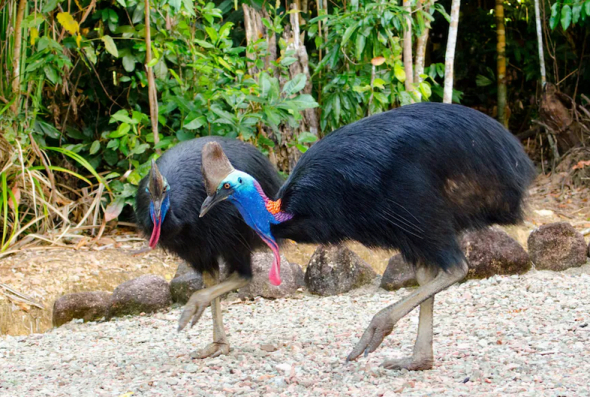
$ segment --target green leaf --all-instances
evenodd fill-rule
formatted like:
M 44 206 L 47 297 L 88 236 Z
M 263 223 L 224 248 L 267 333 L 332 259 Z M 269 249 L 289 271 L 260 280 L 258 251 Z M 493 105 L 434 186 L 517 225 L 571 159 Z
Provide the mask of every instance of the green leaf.
M 177 13 L 180 9 L 182 2 L 181 0 L 169 0 L 168 3 L 171 7 L 175 9 L 175 10 Z
M 116 122 L 120 122 L 132 124 L 138 124 L 138 122 L 140 121 L 131 119 L 128 114 L 128 110 L 122 109 L 111 115 L 110 121 L 109 119 L 109 124 Z
M 283 88 L 283 93 L 290 95 L 298 92 L 304 88 L 306 84 L 307 80 L 307 76 L 303 73 L 300 73 L 297 75 L 291 80 L 286 83 Z
M 294 145 L 299 149 L 301 153 L 305 153 L 308 149 L 306 146 L 299 144 Z
M 167 77 L 168 71 L 168 69 L 163 56 L 156 64 L 153 68 L 154 73 L 157 78 L 160 79 L 164 79 Z
M 587 0 L 584 4 L 585 12 L 586 16 L 589 17 L 590 17 L 590 1 Z
M 551 7 L 551 15 L 549 21 L 551 30 L 552 29 L 553 30 L 556 28 L 560 18 L 559 19 L 560 15 L 559 2 L 555 2 Z
M 179 141 L 184 141 L 192 139 L 195 137 L 195 134 L 188 131 L 183 131 L 185 130 L 181 129 L 176 132 L 176 137 L 177 137 Z
M 205 27 L 205 30 L 213 42 L 215 42 L 218 40 L 218 36 L 217 32 L 214 28 L 210 27 Z
M 120 124 L 117 130 L 110 133 L 108 137 L 111 138 L 118 138 L 123 136 L 127 134 L 130 130 L 130 125 L 126 123 L 121 123 L 123 124 Z
M 476 78 L 476 86 L 481 87 L 489 86 L 490 85 L 494 82 L 487 77 L 483 75 L 477 75 Z
M 126 7 L 126 3 L 125 0 L 117 0 L 117 1 L 122 7 Z
M 280 64 L 283 66 L 289 66 L 297 61 L 298 59 L 294 57 L 290 57 L 286 56 L 288 57 L 281 58 Z
M 100 142 L 97 140 L 95 140 L 91 146 L 89 152 L 90 155 L 93 155 L 97 153 L 100 149 Z
M 341 46 L 344 46 L 349 40 L 354 32 L 357 28 L 359 24 L 359 22 L 357 22 L 347 28 L 344 34 L 341 42 Z
M 294 106 L 299 110 L 303 110 L 311 108 L 315 108 L 319 106 L 319 105 L 311 95 L 307 94 L 302 94 L 295 98 L 284 101 L 292 106 Z M 282 105 L 278 105 L 279 108 L 284 108 Z
M 44 14 L 46 14 L 52 11 L 56 8 L 58 4 L 62 2 L 64 0 L 48 0 L 44 5 L 41 11 Z
M 373 86 L 378 88 L 383 89 L 384 87 L 385 82 L 384 80 L 380 78 L 376 78 L 373 82 Z
M 404 82 L 406 78 L 406 74 L 404 69 L 401 63 L 396 63 L 394 67 L 394 75 L 399 81 L 403 83 Z
M 317 141 L 318 139 L 318 137 L 310 132 L 306 131 L 307 132 L 303 132 L 298 136 L 297 141 L 300 143 L 312 143 Z
M 134 71 L 135 69 L 136 60 L 134 56 L 130 54 L 126 55 L 122 58 L 123 68 L 129 73 Z
M 260 145 L 264 145 L 273 148 L 275 147 L 275 142 L 270 139 L 262 135 L 259 135 L 258 140 L 258 144 Z
M 357 60 L 358 61 L 362 60 L 363 51 L 365 47 L 365 45 L 366 39 L 364 35 L 360 34 L 358 34 L 356 38 L 355 55 L 355 56 Z
M 46 65 L 43 69 L 46 76 L 53 84 L 57 84 L 59 81 L 59 77 L 58 73 L 56 69 L 50 65 Z
M 450 15 L 447 13 L 443 5 L 439 3 L 438 3 L 436 4 L 435 5 L 435 9 L 440 12 L 449 24 L 451 21 Z
M 193 0 L 182 0 L 185 9 L 186 9 L 190 16 L 194 16 L 195 15 L 194 10 Z
M 118 57 L 118 51 L 116 46 L 113 40 L 110 36 L 106 35 L 100 38 L 105 43 L 105 48 L 109 53 L 115 57 Z
M 203 126 L 206 121 L 206 119 L 200 113 L 192 112 L 186 116 L 186 117 L 184 121 L 183 127 L 189 130 L 192 130 L 197 129 Z
M 419 85 L 419 89 L 424 98 L 429 99 L 432 93 L 431 88 L 429 84 L 425 82 L 421 82 Z
M 573 24 L 577 24 L 580 18 L 581 14 L 582 7 L 582 3 L 581 3 L 574 5 L 572 8 L 572 22 Z M 590 4 L 590 2 L 587 3 Z
M 107 147 L 109 149 L 117 150 L 119 147 L 119 140 L 115 139 L 113 139 L 108 142 Z
M 561 25 L 564 31 L 570 26 L 572 18 L 572 14 L 571 7 L 568 5 L 564 5 L 562 9 L 561 10 Z
M 209 49 L 214 48 L 216 47 L 212 44 L 208 42 L 203 40 L 195 39 L 194 41 L 199 45 L 204 48 Z
M 271 79 L 269 75 L 265 72 L 262 72 L 259 77 L 259 79 L 260 93 L 262 97 L 267 97 L 271 88 Z

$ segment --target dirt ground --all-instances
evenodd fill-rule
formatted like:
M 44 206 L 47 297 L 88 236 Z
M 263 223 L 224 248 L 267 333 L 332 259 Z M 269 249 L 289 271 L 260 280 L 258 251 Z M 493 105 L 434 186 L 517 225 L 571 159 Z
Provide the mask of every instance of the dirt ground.
M 135 235 L 133 229 L 120 228 L 90 247 L 86 246 L 76 249 L 45 247 L 23 251 L 11 256 L 0 259 L 0 334 L 20 335 L 47 331 L 51 326 L 52 307 L 55 299 L 67 293 L 98 290 L 111 291 L 121 283 L 144 274 L 157 274 L 169 281 L 174 275 L 179 259 L 160 250 L 134 256 L 134 252 L 146 246 L 146 242 Z M 577 229 L 590 237 L 590 207 L 588 203 L 590 193 L 588 189 L 562 189 L 560 175 L 550 176 L 540 176 L 531 190 L 526 220 L 523 225 L 503 228 L 526 248 L 526 241 L 531 230 L 539 225 L 560 221 L 568 221 Z M 356 243 L 349 243 L 349 247 L 382 275 L 393 252 L 368 249 Z M 289 243 L 282 249 L 289 261 L 306 266 L 317 246 Z M 14 295 L 6 292 L 2 285 L 27 296 L 33 301 L 42 305 L 43 309 L 9 297 Z

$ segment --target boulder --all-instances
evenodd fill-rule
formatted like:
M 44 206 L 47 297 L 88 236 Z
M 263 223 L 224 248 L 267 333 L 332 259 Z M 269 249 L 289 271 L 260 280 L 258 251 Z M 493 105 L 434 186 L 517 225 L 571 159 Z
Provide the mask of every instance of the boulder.
M 403 259 L 402 254 L 398 254 L 392 257 L 391 257 L 384 273 L 382 277 L 380 287 L 386 290 L 391 291 L 407 287 L 418 286 L 414 267 Z
M 84 292 L 68 294 L 60 297 L 55 302 L 53 308 L 53 316 L 52 321 L 54 326 L 58 327 L 74 319 L 82 319 L 86 322 L 99 320 L 107 315 L 111 293 L 101 291 L 95 291 L 93 292 Z
M 304 286 L 304 275 L 303 271 L 299 265 L 288 262 L 284 256 L 281 256 L 281 269 L 280 273 L 282 283 L 278 286 L 272 285 L 269 281 L 269 273 L 274 257 L 272 253 L 264 252 L 255 252 L 252 257 L 252 267 L 253 277 L 250 283 L 239 290 L 239 298 L 243 300 L 250 299 L 259 296 L 270 299 L 274 299 L 286 297 L 295 293 L 297 289 Z
M 353 252 L 341 244 L 336 246 L 321 246 L 314 252 L 305 272 L 305 283 L 310 292 L 314 294 L 328 296 L 343 293 L 370 283 L 377 275 L 371 267 Z
M 172 299 L 175 303 L 185 304 L 193 293 L 201 289 L 206 288 L 201 274 L 196 271 L 185 262 L 184 261 L 179 264 L 176 274 L 170 283 L 170 291 Z
M 161 277 L 154 275 L 144 275 L 134 279 L 123 283 L 115 288 L 111 297 L 108 313 L 108 318 L 127 315 L 134 315 L 142 313 L 150 313 L 168 307 L 172 302 L 171 294 L 168 283 Z
M 502 230 L 494 228 L 490 228 L 482 230 L 469 232 L 463 235 L 461 241 L 461 246 L 463 251 L 469 262 L 469 270 L 466 279 L 478 279 L 487 278 L 496 275 L 506 275 L 521 274 L 527 272 L 531 267 L 531 262 L 529 256 L 522 246 L 515 240 Z
M 578 267 L 586 263 L 586 258 L 588 249 L 582 234 L 576 231 L 573 226 L 566 222 L 561 222 L 543 225 L 529 234 L 528 242 L 529 254 L 537 270 L 546 270 L 561 271 L 573 267 Z

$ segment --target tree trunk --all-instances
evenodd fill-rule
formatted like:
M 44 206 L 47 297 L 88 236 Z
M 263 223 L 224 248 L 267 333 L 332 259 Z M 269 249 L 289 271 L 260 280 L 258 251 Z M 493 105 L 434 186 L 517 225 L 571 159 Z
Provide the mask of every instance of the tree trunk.
M 159 143 L 158 118 L 158 104 L 157 93 L 153 69 L 149 64 L 152 59 L 151 46 L 150 14 L 150 0 L 145 0 L 145 32 L 146 54 L 145 64 L 148 81 L 148 94 L 150 110 L 150 115 L 155 146 Z M 156 153 L 161 154 L 161 150 L 156 148 Z
M 543 44 L 542 32 L 541 23 L 541 19 L 539 5 L 539 0 L 534 0 L 535 9 L 536 31 L 537 35 L 540 69 L 542 87 L 544 87 L 546 82 L 546 74 L 544 57 Z
M 445 73 L 444 88 L 443 103 L 452 103 L 453 79 L 453 75 L 454 59 L 457 36 L 459 18 L 460 0 L 452 0 L 450 17 L 451 19 L 445 57 Z
M 413 67 L 412 44 L 412 31 L 411 4 L 410 0 L 403 0 L 403 7 L 407 14 L 405 17 L 406 26 L 405 26 L 403 38 L 403 55 L 404 67 L 406 76 L 405 83 L 405 88 L 407 92 L 412 92 L 414 89 L 413 82 Z
M 506 45 L 505 40 L 504 11 L 503 4 L 503 0 L 496 0 L 496 5 L 495 12 L 496 16 L 497 32 L 497 82 L 498 94 L 497 99 L 498 117 L 498 121 L 506 127 L 508 126 L 507 122 L 506 113 L 506 66 L 505 49 Z
M 301 112 L 303 117 L 298 127 L 294 129 L 285 126 L 282 130 L 282 143 L 277 161 L 279 169 L 290 172 L 292 170 L 302 154 L 295 146 L 289 147 L 286 144 L 296 139 L 299 134 L 307 131 L 317 136 L 319 132 L 319 121 L 317 113 L 317 109 L 307 109 Z M 290 27 L 286 26 L 283 34 L 283 38 L 288 44 L 286 50 L 294 50 L 297 61 L 289 66 L 289 79 L 292 79 L 300 73 L 304 73 L 307 78 L 306 84 L 300 94 L 312 94 L 312 85 L 311 76 L 309 71 L 308 56 L 300 29 L 299 21 L 299 13 L 292 13 L 290 16 Z M 285 79 L 281 77 L 281 87 L 286 83 Z M 297 5 L 292 3 L 291 8 L 296 10 Z
M 244 3 L 242 6 L 244 13 L 244 22 L 246 34 L 246 39 L 248 44 L 253 43 L 265 36 L 267 42 L 269 55 L 264 58 L 265 69 L 272 68 L 274 77 L 278 77 L 278 72 L 271 62 L 277 61 L 277 46 L 275 34 L 269 36 L 267 29 L 262 22 L 262 18 L 268 18 L 269 16 L 264 7 L 260 12 Z M 250 75 L 254 77 L 258 75 L 259 69 L 252 63 L 248 69 Z M 256 54 L 251 53 L 247 53 L 246 56 L 253 61 L 256 59 Z
M 15 31 L 13 62 L 13 72 L 12 91 L 15 96 L 19 95 L 21 82 L 20 69 L 21 58 L 22 40 L 22 23 L 27 2 L 26 0 L 20 0 L 17 12 L 14 31 Z M 12 111 L 16 113 L 18 106 L 18 99 L 12 104 Z
M 425 27 L 421 35 L 418 37 L 416 47 L 415 65 L 414 70 L 414 81 L 419 84 L 422 80 L 420 76 L 424 73 L 425 63 L 426 46 L 427 44 L 430 26 L 429 22 Z M 429 1 L 429 5 L 425 7 L 425 12 L 430 12 L 431 4 L 429 0 L 426 1 Z M 423 3 L 419 0 L 418 7 Z

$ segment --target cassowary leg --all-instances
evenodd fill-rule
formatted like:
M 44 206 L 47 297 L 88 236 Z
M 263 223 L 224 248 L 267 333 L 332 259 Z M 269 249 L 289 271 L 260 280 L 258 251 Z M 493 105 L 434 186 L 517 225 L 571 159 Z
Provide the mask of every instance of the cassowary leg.
M 408 358 L 387 360 L 382 363 L 383 367 L 390 369 L 424 370 L 431 369 L 434 361 L 433 350 L 433 312 L 434 298 L 433 296 L 420 304 L 419 322 L 417 336 L 412 356 Z M 438 272 L 436 267 L 430 266 L 418 265 L 416 271 L 416 277 L 419 285 L 424 286 L 435 278 Z
M 347 361 L 354 360 L 364 352 L 367 355 L 375 350 L 382 342 L 385 337 L 391 333 L 396 323 L 403 317 L 416 307 L 432 297 L 437 293 L 447 288 L 465 277 L 469 268 L 465 261 L 445 271 L 440 271 L 433 280 L 422 286 L 399 302 L 383 309 L 374 316 L 370 324 L 357 344 L 347 358 Z M 425 317 L 429 311 L 425 310 Z
M 192 317 L 191 327 L 195 325 L 202 315 L 206 307 L 215 299 L 226 293 L 239 288 L 249 283 L 250 280 L 243 277 L 236 273 L 233 273 L 232 275 L 222 282 L 214 286 L 195 292 L 191 297 L 187 303 L 179 321 L 178 331 L 182 330 L 189 322 Z
M 208 357 L 216 357 L 220 355 L 225 355 L 229 353 L 230 348 L 224 328 L 222 319 L 221 298 L 217 297 L 210 303 L 213 323 L 213 342 L 208 345 L 204 348 L 197 351 L 190 356 L 192 357 L 202 359 Z M 207 288 L 212 287 L 218 284 L 219 280 L 219 273 L 212 276 L 203 273 L 203 280 Z

